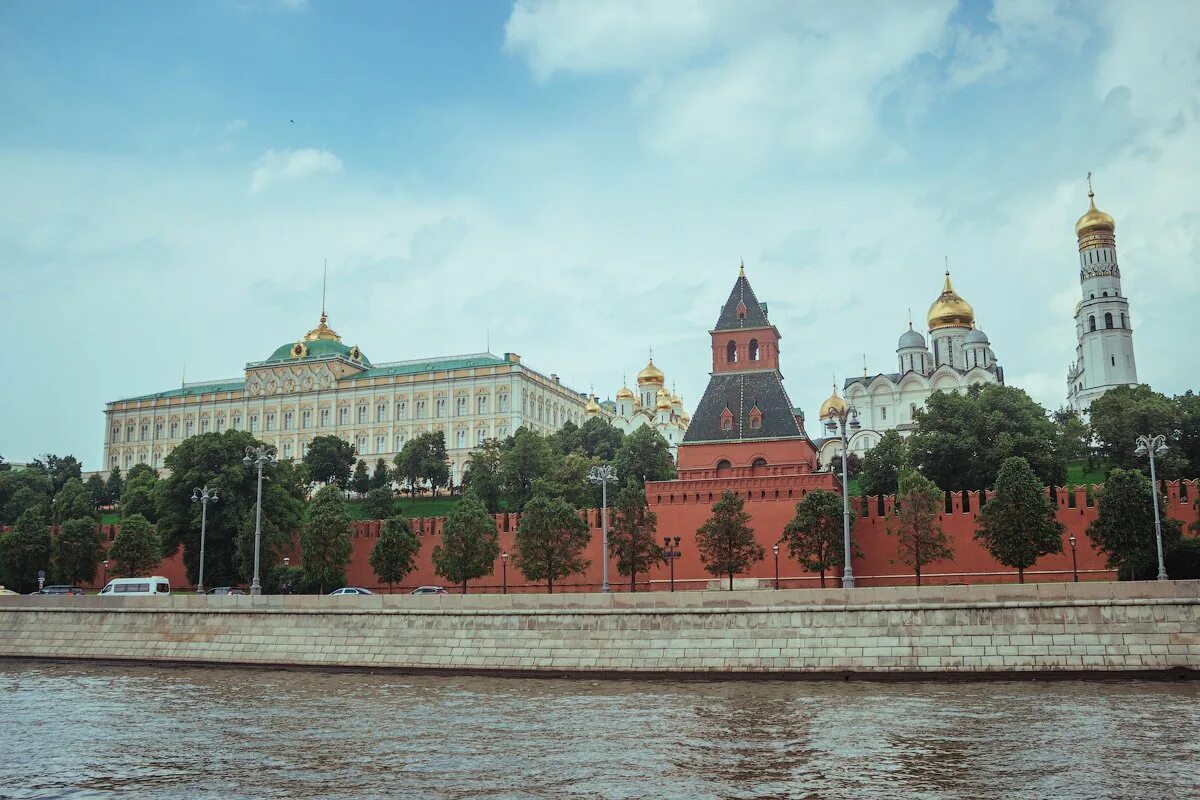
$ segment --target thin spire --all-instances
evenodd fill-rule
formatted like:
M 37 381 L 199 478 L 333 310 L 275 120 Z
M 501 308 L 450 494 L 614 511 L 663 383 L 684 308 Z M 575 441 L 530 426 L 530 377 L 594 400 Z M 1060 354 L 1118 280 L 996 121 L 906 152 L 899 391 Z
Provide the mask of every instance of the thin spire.
M 865 351 L 862 355 L 863 357 L 863 376 L 864 378 L 868 377 L 867 364 L 867 357 Z
M 745 277 L 744 263 L 744 259 L 740 259 L 739 273 L 739 277 Z
M 326 311 L 326 299 L 327 277 L 327 258 L 324 259 L 323 276 L 322 297 L 321 320 L 323 322 L 327 319 Z
M 648 349 L 649 357 L 649 361 L 652 362 L 653 360 L 653 348 L 651 345 Z
M 912 330 L 913 323 L 912 320 L 912 316 L 911 307 L 907 308 L 908 318 L 908 326 L 909 330 Z
M 1094 197 L 1094 192 L 1092 182 L 1093 173 L 1090 170 L 1087 174 L 1087 180 L 1089 191 L 1089 197 Z
M 490 353 L 490 326 L 486 328 L 486 339 L 485 352 Z

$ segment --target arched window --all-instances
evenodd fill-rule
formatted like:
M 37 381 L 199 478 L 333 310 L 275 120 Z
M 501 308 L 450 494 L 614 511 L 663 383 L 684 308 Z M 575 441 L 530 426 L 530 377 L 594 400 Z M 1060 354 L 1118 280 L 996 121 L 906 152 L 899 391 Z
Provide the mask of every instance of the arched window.
M 1111 312 L 1107 312 L 1104 316 L 1105 324 L 1105 329 L 1112 329 L 1114 326 L 1113 321 L 1113 317 Z
M 737 363 L 737 350 L 736 343 L 732 341 L 729 341 L 726 347 L 726 353 L 727 363 Z
M 1122 329 L 1127 327 L 1125 314 L 1121 312 L 1120 317 L 1120 325 Z
M 751 475 L 759 475 L 763 474 L 767 466 L 767 462 L 764 458 L 760 457 L 753 460 L 751 467 Z
M 727 460 L 721 460 L 716 465 L 717 477 L 724 477 L 728 476 L 731 470 L 731 463 Z
M 1096 321 L 1095 316 L 1089 316 L 1089 332 L 1096 330 Z
M 757 339 L 751 339 L 749 343 L 749 359 L 752 361 L 756 361 L 760 360 L 760 351 Z

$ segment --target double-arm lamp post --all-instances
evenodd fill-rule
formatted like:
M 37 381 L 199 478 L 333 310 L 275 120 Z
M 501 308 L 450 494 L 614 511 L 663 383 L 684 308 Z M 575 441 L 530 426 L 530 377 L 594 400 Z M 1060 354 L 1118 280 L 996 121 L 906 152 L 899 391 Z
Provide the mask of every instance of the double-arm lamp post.
M 611 465 L 606 464 L 593 467 L 589 472 L 588 479 L 592 484 L 600 485 L 602 489 L 602 582 L 601 592 L 611 592 L 608 574 L 609 561 L 608 556 L 608 525 L 607 502 L 607 484 L 617 482 L 617 474 Z
M 266 465 L 277 462 L 271 449 L 264 445 L 254 447 L 247 447 L 243 463 L 246 467 L 257 466 L 257 492 L 254 546 L 254 559 L 253 576 L 251 586 L 251 595 L 261 595 L 260 566 L 261 524 L 263 469 Z
M 1157 490 L 1158 486 L 1156 476 L 1155 457 L 1165 454 L 1168 449 L 1165 443 L 1165 436 L 1161 434 L 1152 437 L 1147 435 L 1139 436 L 1136 441 L 1135 455 L 1149 455 L 1150 474 L 1151 481 L 1158 563 L 1159 568 L 1157 580 L 1168 580 L 1165 566 L 1160 515 L 1158 503 Z
M 197 593 L 203 595 L 204 574 L 207 506 L 209 502 L 217 502 L 219 498 L 214 490 L 210 490 L 206 485 L 202 488 L 194 488 L 191 502 L 200 502 L 202 506 L 202 517 L 200 541 L 200 550 Z
M 827 431 L 834 434 L 840 433 L 841 443 L 843 517 L 844 563 L 842 582 L 843 588 L 855 588 L 851 559 L 850 516 L 849 501 L 848 463 L 848 442 L 847 425 L 852 432 L 861 429 L 861 424 L 858 420 L 858 410 L 852 405 L 847 405 L 838 398 L 838 403 L 828 402 L 823 417 Z

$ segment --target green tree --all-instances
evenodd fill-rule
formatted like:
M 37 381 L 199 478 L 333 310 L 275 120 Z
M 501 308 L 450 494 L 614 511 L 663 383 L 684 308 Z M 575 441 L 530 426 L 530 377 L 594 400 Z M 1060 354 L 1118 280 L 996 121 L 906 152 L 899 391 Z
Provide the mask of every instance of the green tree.
M 422 462 L 422 478 L 430 484 L 433 495 L 436 499 L 438 488 L 448 486 L 450 480 L 449 463 L 444 434 L 441 430 L 422 434 L 418 439 L 424 441 L 424 456 Z
M 354 448 L 350 443 L 334 435 L 321 435 L 313 438 L 303 459 L 311 480 L 324 483 L 332 481 L 344 489 L 348 488 L 355 461 Z
M 598 460 L 588 457 L 577 450 L 556 460 L 551 473 L 545 480 L 545 486 L 542 493 L 562 498 L 573 507 L 580 510 L 598 508 L 601 504 L 601 488 L 590 481 L 589 477 L 591 469 L 599 464 Z
M 1025 457 L 1043 485 L 1062 485 L 1066 478 L 1066 464 L 1058 450 L 1055 426 L 1043 409 L 1022 390 L 995 384 L 971 386 L 965 394 L 934 392 L 927 401 L 925 409 L 916 412 L 917 430 L 908 442 L 913 464 L 944 491 L 990 488 L 1004 460 L 1013 456 Z
M 846 469 L 847 478 L 852 480 L 860 474 L 862 469 L 862 459 L 855 453 L 850 453 L 847 460 Z M 842 457 L 840 453 L 833 456 L 831 460 L 831 467 L 836 475 L 840 477 L 842 474 Z
M 1061 458 L 1068 463 L 1082 460 L 1091 456 L 1091 432 L 1086 422 L 1084 422 L 1078 413 L 1068 408 L 1060 408 L 1051 415 L 1056 428 L 1056 445 Z
M 93 503 L 93 507 L 96 508 L 106 503 L 106 489 L 104 479 L 98 474 L 92 473 L 84 484 Z
M 1087 527 L 1087 534 L 1097 548 L 1106 554 L 1109 567 L 1118 570 L 1121 577 L 1126 579 L 1149 578 L 1157 574 L 1157 544 L 1154 520 L 1154 507 L 1151 483 L 1140 471 L 1116 468 L 1110 471 L 1098 497 L 1098 517 Z M 1164 555 L 1171 553 L 1179 544 L 1181 537 L 1181 526 L 1179 521 L 1166 517 L 1165 508 L 1160 495 L 1159 502 Z
M 757 541 L 753 529 L 749 526 L 750 516 L 744 509 L 744 501 L 736 492 L 726 491 L 712 507 L 712 515 L 696 532 L 697 547 L 702 564 L 709 573 L 715 576 L 728 576 L 729 590 L 733 590 L 733 580 L 735 575 L 748 569 L 753 563 L 763 560 L 765 553 L 763 546 Z
M 390 590 L 394 589 L 394 584 L 400 581 L 415 568 L 416 556 L 420 548 L 420 541 L 413 532 L 408 520 L 399 516 L 386 518 L 381 526 L 380 535 L 369 557 L 369 561 L 373 570 L 380 581 L 387 584 Z
M 6 584 L 17 592 L 26 593 L 37 589 L 37 574 L 39 570 L 51 571 L 52 543 L 50 531 L 42 506 L 34 506 L 24 511 L 10 530 L 0 535 L 0 564 L 3 568 Z
M 548 593 L 552 593 L 554 581 L 584 571 L 590 563 L 582 556 L 591 537 L 586 524 L 569 504 L 560 499 L 534 495 L 525 505 L 515 538 L 514 562 L 527 578 L 534 581 L 545 580 Z
M 367 492 L 363 502 L 363 510 L 367 519 L 376 520 L 386 520 L 398 513 L 397 502 L 390 487 L 379 487 L 371 489 Z
M 107 554 L 109 559 L 116 562 L 115 567 L 111 570 L 122 576 L 131 577 L 149 575 L 160 564 L 164 555 L 160 536 L 154 525 L 141 515 L 134 515 L 123 519 L 119 530 Z
M 547 478 L 556 463 L 556 455 L 544 437 L 522 426 L 507 442 L 501 460 L 501 478 L 505 500 L 510 510 L 521 511 L 533 495 L 534 481 Z
M 634 485 L 628 485 L 621 488 L 617 495 L 609 531 L 609 546 L 616 559 L 617 573 L 630 578 L 630 592 L 636 592 L 638 574 L 646 574 L 653 565 L 663 560 L 663 548 L 656 543 L 657 515 L 649 510 L 644 488 Z
M 490 515 L 482 501 L 471 493 L 466 493 L 449 514 L 443 527 L 441 542 L 433 548 L 432 557 L 435 573 L 460 586 L 463 594 L 467 593 L 468 581 L 492 574 L 499 551 L 498 535 L 494 518 Z
M 503 450 L 499 441 L 495 439 L 488 439 L 469 453 L 465 466 L 462 483 L 464 491 L 472 492 L 481 500 L 490 513 L 498 513 L 502 509 L 503 488 L 501 470 Z
M 647 425 L 639 427 L 625 437 L 613 460 L 613 465 L 623 486 L 632 482 L 644 487 L 647 481 L 672 480 L 676 474 L 674 462 L 667 442 L 657 430 Z
M 580 446 L 584 455 L 606 462 L 612 461 L 621 447 L 626 437 L 622 432 L 605 419 L 595 416 L 587 419 L 579 429 Z
M 369 470 L 365 462 L 360 459 L 356 463 L 350 483 L 350 488 L 360 496 L 364 495 L 371 487 L 371 478 Z
M 69 480 L 74 479 L 82 480 L 82 465 L 75 457 L 70 455 L 62 457 L 52 454 L 47 454 L 41 459 L 35 459 L 30 463 L 29 468 L 43 473 L 51 480 L 51 494 L 56 495 Z
M 157 521 L 157 513 L 155 491 L 158 480 L 157 472 L 146 464 L 137 464 L 129 470 L 124 481 L 124 487 L 120 498 L 119 507 L 123 518 L 137 514 L 141 515 L 153 523 Z
M 896 430 L 888 430 L 881 437 L 879 442 L 868 452 L 863 460 L 859 486 L 862 496 L 874 496 L 894 495 L 898 489 L 899 475 L 908 466 L 909 456 L 907 444 Z
M 394 458 L 394 472 L 399 482 L 408 486 L 411 496 L 415 498 L 418 485 L 421 479 L 423 459 L 423 446 L 418 437 L 414 437 L 406 442 L 399 453 Z
M 27 469 L 13 469 L 0 472 L 0 525 L 12 525 L 27 510 L 38 509 L 44 517 L 50 518 L 51 482 L 43 471 Z
M 824 589 L 827 571 L 844 567 L 843 503 L 840 495 L 824 490 L 818 489 L 809 492 L 796 504 L 794 517 L 784 526 L 783 537 L 792 558 L 798 562 L 809 572 L 817 572 L 820 576 L 820 586 Z
M 89 492 L 81 481 L 77 478 L 70 478 L 55 496 L 52 505 L 52 519 L 55 524 L 62 524 L 71 519 L 85 518 L 94 522 L 97 518 L 97 514 Z
M 386 460 L 382 458 L 378 458 L 372 472 L 370 485 L 372 489 L 387 488 L 390 490 L 391 478 L 391 473 Z
M 342 491 L 337 486 L 326 486 L 317 492 L 310 505 L 309 520 L 301 529 L 300 542 L 302 564 L 309 579 L 319 587 L 319 591 L 323 594 L 327 587 L 343 582 L 346 568 L 350 562 L 352 549 L 350 517 Z
M 1014 457 L 1005 461 L 996 479 L 994 492 L 982 508 L 975 537 L 1001 564 L 1018 570 L 1018 582 L 1024 584 L 1024 572 L 1042 556 L 1063 551 L 1062 538 L 1064 527 L 1055 516 L 1056 506 L 1049 498 L 1043 485 L 1023 458 Z
M 887 522 L 888 533 L 897 539 L 899 562 L 913 568 L 917 586 L 921 585 L 922 566 L 938 560 L 953 558 L 953 552 L 948 538 L 937 518 L 944 509 L 944 494 L 933 482 L 915 470 L 906 470 L 901 475 L 892 513 Z
M 553 446 L 563 455 L 574 452 L 582 452 L 582 439 L 579 426 L 568 420 L 556 431 L 548 437 Z
M 1200 477 L 1200 396 L 1190 390 L 1174 398 L 1179 414 L 1179 431 L 1175 442 L 1179 456 L 1188 462 L 1184 473 L 1190 478 Z
M 281 564 L 285 553 L 289 551 L 292 545 L 292 534 L 275 523 L 269 514 L 264 510 L 261 521 L 260 533 L 259 562 L 260 581 L 274 570 L 277 565 Z M 254 535 L 256 523 L 256 509 L 252 506 L 245 513 L 236 534 L 233 553 L 233 566 L 236 579 L 230 583 L 250 585 L 252 582 L 254 571 Z M 206 561 L 205 578 L 206 582 L 212 584 L 210 568 L 208 561 L 206 547 Z M 209 513 L 211 514 L 216 505 L 210 504 Z
M 1097 450 L 1110 467 L 1148 471 L 1148 461 L 1143 457 L 1135 454 L 1137 436 L 1162 434 L 1166 437 L 1168 450 L 1165 456 L 1156 460 L 1157 474 L 1163 478 L 1179 478 L 1186 465 L 1186 458 L 1179 448 L 1177 434 L 1183 422 L 1180 405 L 1145 385 L 1133 386 L 1121 386 L 1106 392 L 1089 406 L 1091 428 L 1097 443 Z
M 219 501 L 208 505 L 205 553 L 205 582 L 212 585 L 235 585 L 243 580 L 246 573 L 243 547 L 241 557 L 238 553 L 237 540 L 242 533 L 248 513 L 254 511 L 257 501 L 257 466 L 243 463 L 247 447 L 261 445 L 249 432 L 227 430 L 221 433 L 202 434 L 185 439 L 164 459 L 168 475 L 159 481 L 155 490 L 158 526 L 167 556 L 183 548 L 183 559 L 188 580 L 195 583 L 198 578 L 201 513 L 201 504 L 192 500 L 194 488 L 207 486 L 218 493 Z M 287 460 L 265 465 L 263 469 L 262 498 L 264 522 L 289 535 L 289 548 L 291 533 L 299 528 L 303 510 L 302 470 Z
M 119 467 L 115 466 L 111 470 L 105 486 L 105 491 L 106 501 L 110 504 L 114 504 L 118 502 L 124 487 L 124 483 L 121 471 Z
M 61 524 L 59 532 L 53 543 L 53 551 L 54 573 L 61 582 L 74 585 L 81 585 L 89 583 L 94 580 L 97 568 L 104 555 L 103 538 L 97 521 L 90 517 L 74 517 Z

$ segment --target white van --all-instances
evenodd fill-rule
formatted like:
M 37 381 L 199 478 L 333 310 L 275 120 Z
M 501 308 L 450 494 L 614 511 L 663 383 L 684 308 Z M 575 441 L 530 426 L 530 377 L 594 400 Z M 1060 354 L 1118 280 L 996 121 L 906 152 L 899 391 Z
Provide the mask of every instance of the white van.
M 151 576 L 139 578 L 119 578 L 111 580 L 101 591 L 98 595 L 105 596 L 137 596 L 170 595 L 170 582 L 163 576 Z

